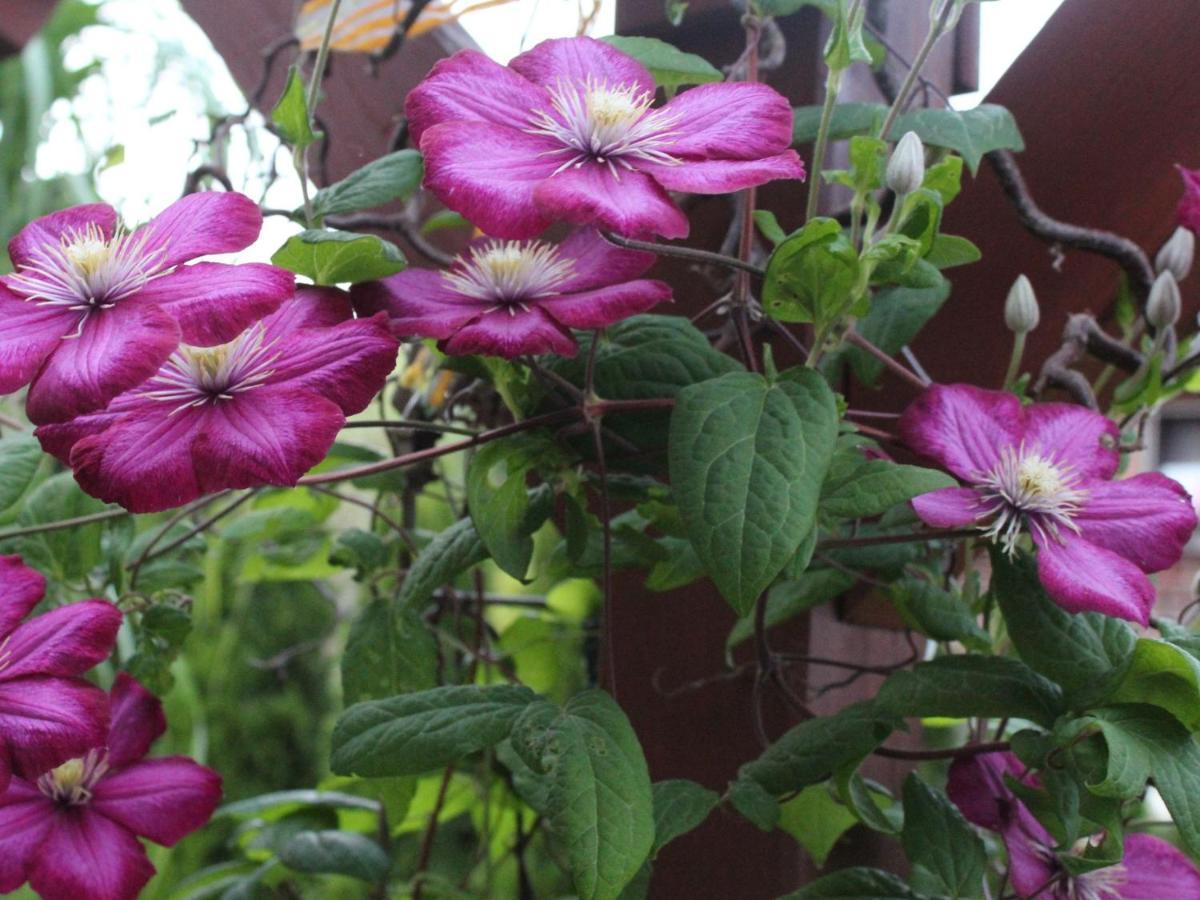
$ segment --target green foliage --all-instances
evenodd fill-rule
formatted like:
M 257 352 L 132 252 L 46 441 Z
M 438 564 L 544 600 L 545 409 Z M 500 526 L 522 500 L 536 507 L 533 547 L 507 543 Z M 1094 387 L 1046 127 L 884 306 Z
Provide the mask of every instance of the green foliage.
M 957 484 L 952 478 L 940 471 L 913 466 L 899 465 L 882 459 L 870 459 L 858 447 L 842 447 L 834 456 L 824 483 L 820 501 L 822 515 L 838 518 L 868 518 L 880 515 L 896 505 L 919 495 Z
M 350 707 L 340 718 L 334 731 L 331 767 L 338 774 L 358 774 L 372 777 L 417 774 L 447 765 L 484 748 L 490 748 L 506 737 L 517 717 L 536 697 L 526 687 L 498 686 L 446 686 L 381 700 L 366 701 Z
M 653 800 L 654 840 L 651 851 L 651 857 L 655 856 L 666 844 L 698 827 L 716 807 L 720 799 L 717 793 L 685 779 L 674 779 L 655 783 L 652 787 Z
M 37 440 L 31 436 L 16 435 L 0 438 L 0 516 L 5 513 L 17 504 L 33 485 L 39 474 L 45 467 L 46 459 Z
M 825 785 L 810 785 L 802 790 L 793 798 L 781 804 L 780 829 L 789 833 L 805 848 L 817 866 L 824 866 L 829 854 L 836 843 L 847 830 L 857 823 L 857 817 L 836 800 Z
M 896 608 L 909 626 L 937 641 L 959 641 L 976 650 L 987 651 L 990 646 L 990 637 L 978 623 L 977 617 L 960 597 L 927 581 L 909 576 L 896 581 L 891 587 L 891 596 Z
M 424 175 L 423 161 L 419 151 L 408 149 L 393 152 L 372 161 L 353 172 L 345 178 L 316 192 L 311 201 L 314 215 L 319 218 L 371 208 L 406 199 L 418 188 Z
M 353 623 L 341 663 L 342 686 L 344 702 L 349 705 L 368 700 L 377 700 L 401 694 L 432 689 L 437 683 L 437 648 L 432 636 L 415 610 L 410 606 L 399 606 L 381 598 L 371 602 Z
M 383 278 L 403 270 L 406 265 L 405 257 L 396 246 L 375 236 L 326 229 L 304 231 L 290 238 L 271 258 L 274 264 L 310 279 L 317 285 L 334 285 L 348 282 L 355 283 Z
M 700 56 L 682 51 L 670 44 L 652 37 L 608 35 L 601 40 L 640 61 L 650 72 L 658 86 L 669 90 L 682 86 L 722 81 L 724 77 L 721 72 Z
M 284 90 L 271 112 L 271 119 L 285 143 L 302 150 L 318 140 L 319 136 L 311 128 L 311 112 L 308 107 L 305 84 L 299 66 L 293 65 L 289 70 Z
M 925 900 L 925 896 L 915 892 L 896 876 L 882 870 L 863 867 L 855 867 L 830 874 L 818 879 L 800 890 L 787 895 L 779 900 Z
M 901 837 L 905 852 L 914 869 L 911 880 L 918 886 L 937 894 L 955 898 L 983 896 L 982 885 L 987 858 L 983 842 L 957 809 L 943 793 L 930 787 L 913 773 L 905 780 L 903 797 L 905 821 Z
M 762 297 L 764 307 L 771 316 L 785 322 L 813 322 L 821 329 L 848 311 L 856 299 L 852 291 L 859 278 L 859 255 L 835 220 L 816 217 L 777 246 L 768 263 Z
M 390 860 L 377 843 L 364 836 L 336 830 L 321 831 L 303 831 L 291 837 L 278 851 L 279 859 L 286 865 L 295 870 L 312 873 L 331 873 L 345 875 L 371 883 L 381 882 L 386 876 L 391 866 Z
M 551 828 L 568 859 L 577 891 L 582 900 L 615 900 L 651 854 L 655 840 L 654 800 L 646 763 L 632 727 L 619 707 L 605 693 L 595 690 L 580 693 L 561 708 L 544 702 L 528 707 L 514 727 L 513 745 L 523 760 L 547 781 L 546 812 Z
M 958 717 L 977 716 L 992 718 L 1023 718 L 1049 726 L 1064 709 L 1061 689 L 1019 661 L 1010 658 L 980 655 L 959 655 L 942 657 L 891 675 L 881 688 L 877 697 L 879 708 L 899 717 L 952 716 Z
M 882 126 L 888 107 L 872 103 L 842 103 L 835 105 L 828 134 L 832 140 L 847 139 L 857 135 L 875 135 Z M 793 143 L 812 143 L 817 137 L 822 110 L 822 106 L 807 106 L 794 109 L 793 126 Z
M 751 373 L 734 373 L 681 390 L 671 420 L 670 451 L 672 486 L 689 539 L 719 589 L 739 614 L 745 614 L 780 572 L 814 526 L 819 491 L 833 450 L 837 417 L 832 394 L 818 375 L 808 369 L 772 382 Z
M 894 140 L 908 131 L 915 131 L 926 145 L 945 148 L 960 154 L 972 173 L 976 174 L 983 155 L 993 150 L 1004 149 L 1019 151 L 1024 150 L 1024 142 L 1014 119 L 1009 110 L 994 104 L 982 104 L 970 110 L 959 111 L 948 108 L 933 108 L 917 109 L 899 116 L 890 133 Z

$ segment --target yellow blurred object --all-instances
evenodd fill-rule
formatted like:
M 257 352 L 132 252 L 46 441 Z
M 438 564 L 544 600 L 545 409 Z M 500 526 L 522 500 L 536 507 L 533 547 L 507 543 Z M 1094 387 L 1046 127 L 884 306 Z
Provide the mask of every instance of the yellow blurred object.
M 378 52 L 386 46 L 407 16 L 410 6 L 407 0 L 342 0 L 330 45 L 333 50 L 364 53 Z M 421 12 L 407 35 L 412 37 L 457 20 L 468 12 L 508 3 L 512 0 L 433 0 Z M 307 0 L 300 9 L 295 30 L 302 50 L 315 50 L 320 46 L 327 23 L 332 0 Z

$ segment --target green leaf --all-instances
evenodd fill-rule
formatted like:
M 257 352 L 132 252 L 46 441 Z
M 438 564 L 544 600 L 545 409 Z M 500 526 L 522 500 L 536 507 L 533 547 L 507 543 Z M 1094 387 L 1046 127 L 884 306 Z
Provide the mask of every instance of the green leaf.
M 405 257 L 396 246 L 373 235 L 330 230 L 306 230 L 291 237 L 271 258 L 275 265 L 309 278 L 317 285 L 332 285 L 377 280 L 402 271 L 406 265 Z
M 1039 675 L 1020 661 L 1011 658 L 976 655 L 944 656 L 891 675 L 880 689 L 877 699 L 880 708 L 899 717 L 952 717 L 1023 718 L 1045 725 L 1051 725 L 1063 709 L 1062 693 L 1058 686 Z
M 940 471 L 921 467 L 897 464 L 887 460 L 867 458 L 859 447 L 842 447 L 834 456 L 822 489 L 820 508 L 821 514 L 844 519 L 868 518 L 880 515 L 896 505 L 919 495 L 955 485 L 955 480 Z
M 514 749 L 545 774 L 549 787 L 546 799 L 549 827 L 566 854 L 580 900 L 614 900 L 638 872 L 650 854 L 655 838 L 652 790 L 646 763 L 635 733 L 623 712 L 606 693 L 591 689 L 572 698 L 560 711 L 547 702 L 531 707 L 520 726 L 520 741 L 514 734 Z
M 311 200 L 315 216 L 322 217 L 377 207 L 409 197 L 420 185 L 424 173 L 422 156 L 417 150 L 405 149 L 390 153 L 363 166 L 341 180 L 317 191 Z
M 386 565 L 390 555 L 388 546 L 379 534 L 354 528 L 347 530 L 338 535 L 336 544 L 329 557 L 330 564 L 355 569 L 355 580 L 361 581 L 366 579 L 371 573 Z
M 837 413 L 833 395 L 816 371 L 805 370 L 771 384 L 761 376 L 749 373 L 733 373 L 680 390 L 671 419 L 669 454 L 672 490 L 693 547 L 719 589 L 739 614 L 745 614 L 788 562 L 813 527 L 818 496 L 836 439 Z
M 979 624 L 976 616 L 961 598 L 933 584 L 914 577 L 904 577 L 891 586 L 891 598 L 905 622 L 916 630 L 938 641 L 960 641 L 974 649 L 989 650 L 991 642 L 989 635 Z
M 878 832 L 894 836 L 899 835 L 903 824 L 903 809 L 895 804 L 893 798 L 882 786 L 868 782 L 857 772 L 861 761 L 851 761 L 843 765 L 836 774 L 837 791 L 842 801 L 861 823 Z M 882 806 L 879 800 L 880 796 L 885 802 Z
M 658 86 L 669 89 L 685 85 L 692 85 L 723 81 L 724 77 L 721 72 L 700 56 L 682 51 L 667 42 L 649 37 L 609 35 L 600 39 L 641 62 L 650 72 Z
M 223 805 L 214 813 L 214 817 L 261 817 L 271 821 L 304 806 L 319 806 L 361 810 L 371 812 L 377 811 L 379 803 L 356 795 L 335 791 L 321 791 L 309 789 L 298 789 L 263 794 Z
M 25 564 L 42 572 L 56 582 L 81 581 L 102 559 L 101 541 L 103 522 L 27 535 L 5 542 L 4 552 L 14 552 L 23 557 Z M 27 496 L 22 504 L 17 524 L 24 527 L 35 526 L 93 514 L 108 508 L 104 503 L 83 493 L 70 472 L 63 472 L 42 482 Z
M 854 300 L 852 293 L 859 276 L 859 256 L 838 222 L 831 219 L 819 217 L 813 219 L 779 245 L 768 260 L 762 299 L 764 308 L 773 318 L 789 322 L 815 322 L 821 327 L 842 315 Z
M 1034 560 L 1026 554 L 1012 562 L 1000 552 L 992 552 L 991 557 L 993 575 L 992 589 L 1005 620 L 1010 638 L 1024 661 L 1036 671 L 1061 685 L 1070 701 L 1077 703 L 1083 698 L 1097 699 L 1112 687 L 1133 653 L 1136 637 L 1129 625 L 1114 618 L 1095 613 L 1068 614 L 1049 599 L 1038 577 Z
M 32 485 L 46 457 L 37 439 L 31 436 L 16 435 L 0 438 L 0 512 L 7 510 L 15 504 Z
M 831 14 L 835 23 L 824 49 L 824 58 L 829 69 L 835 71 L 844 70 L 856 62 L 871 63 L 873 57 L 863 41 L 863 29 L 864 11 L 861 6 L 855 4 L 848 9 L 844 3 L 839 2 Z
M 843 594 L 853 586 L 856 580 L 854 575 L 835 569 L 810 569 L 797 578 L 778 582 L 769 591 L 764 623 L 768 629 L 793 618 L 803 612 Z M 737 621 L 726 639 L 727 652 L 753 635 L 753 618 L 748 615 Z
M 831 140 L 847 139 L 856 135 L 873 135 L 879 131 L 887 112 L 887 106 L 875 103 L 845 103 L 835 105 L 828 134 Z M 816 141 L 823 106 L 796 107 L 793 111 L 793 143 L 810 143 Z
M 940 269 L 945 269 L 976 262 L 981 258 L 982 254 L 977 246 L 965 238 L 956 235 L 936 234 L 933 239 L 931 246 L 925 256 L 926 261 Z
M 899 232 L 917 242 L 919 249 L 918 255 L 923 257 L 930 252 L 940 227 L 943 210 L 942 201 L 938 193 L 921 188 L 905 197 L 901 213 L 901 224 Z M 908 269 L 900 268 L 896 272 L 888 271 L 893 278 L 904 273 Z
M 755 210 L 753 215 L 755 223 L 761 233 L 774 245 L 781 243 L 787 236 L 774 213 L 768 210 Z
M 1024 150 L 1024 143 L 1014 118 L 1008 110 L 995 104 L 982 104 L 974 108 L 962 112 L 949 108 L 925 108 L 912 111 L 899 117 L 891 130 L 891 139 L 895 140 L 908 131 L 915 131 L 926 145 L 947 148 L 961 155 L 974 176 L 977 172 L 983 155 L 997 149 Z
M 721 799 L 716 792 L 705 788 L 694 782 L 684 779 L 673 779 L 654 783 L 652 787 L 653 800 L 654 840 L 650 855 L 652 859 L 668 843 L 702 824 Z
M 414 608 L 405 606 L 393 606 L 388 600 L 376 599 L 367 606 L 353 624 L 341 662 L 343 697 L 346 705 L 434 688 L 437 682 L 437 647 L 432 635 Z
M 565 455 L 546 431 L 520 433 L 485 444 L 473 454 L 467 473 L 467 499 L 472 521 L 487 550 L 502 570 L 517 579 L 524 580 L 533 552 L 533 542 L 526 524 L 530 502 L 526 481 L 527 474 L 536 468 L 541 476 L 548 479 L 553 475 L 555 468 L 565 462 Z
M 423 606 L 438 588 L 453 581 L 458 575 L 488 558 L 487 551 L 470 518 L 464 518 L 437 535 L 421 552 L 405 576 L 397 602 L 399 606 L 417 609 Z
M 1160 707 L 1171 713 L 1190 731 L 1200 730 L 1200 661 L 1183 649 L 1171 643 L 1147 638 L 1140 638 L 1136 642 L 1132 655 L 1121 679 L 1113 692 L 1106 697 L 1106 701 L 1116 703 L 1144 703 Z
M 665 559 L 655 562 L 645 581 L 645 586 L 652 591 L 663 592 L 674 590 L 692 583 L 705 575 L 705 568 L 690 542 L 685 538 L 664 537 L 658 543 L 668 554 Z
M 346 875 L 369 883 L 382 883 L 390 868 L 390 859 L 376 842 L 362 835 L 334 830 L 300 832 L 292 837 L 279 851 L 279 859 L 291 869 L 302 872 Z
M 927 168 L 922 187 L 940 195 L 944 207 L 952 202 L 961 192 L 961 180 L 963 165 L 962 157 L 949 155 L 938 162 Z
M 354 705 L 344 712 L 335 726 L 330 767 L 337 774 L 357 774 L 372 777 L 417 774 L 447 765 L 479 750 L 493 746 L 507 736 L 516 718 L 537 696 L 525 687 L 498 685 L 489 687 L 459 686 L 443 687 L 381 700 L 368 701 Z
M 856 325 L 857 331 L 865 338 L 889 354 L 895 354 L 912 341 L 924 326 L 939 310 L 950 294 L 950 283 L 930 264 L 922 260 L 915 264 L 913 272 L 922 272 L 931 277 L 931 287 L 889 287 L 878 291 L 872 301 L 870 310 Z M 869 354 L 855 347 L 846 347 L 827 358 L 826 370 L 835 373 L 840 365 L 849 364 L 857 380 L 868 386 L 875 386 L 883 372 L 883 364 Z
M 797 891 L 780 898 L 778 900 L 925 900 L 924 896 L 914 892 L 901 879 L 885 871 L 863 867 L 856 867 L 832 873 L 817 880 Z
M 818 867 L 824 866 L 830 852 L 841 836 L 858 821 L 854 814 L 834 799 L 826 785 L 819 784 L 806 787 L 795 797 L 781 805 L 782 813 L 778 827 L 792 835 L 805 849 Z
M 824 781 L 845 764 L 863 759 L 884 741 L 898 723 L 897 717 L 869 702 L 862 702 L 845 708 L 836 714 L 807 720 L 789 730 L 757 759 L 741 766 L 738 779 L 756 782 L 772 795 L 779 796 Z
M 284 142 L 295 148 L 302 149 L 314 143 L 318 137 L 312 130 L 303 77 L 298 66 L 294 64 L 289 70 L 286 84 L 283 93 L 271 112 L 271 119 Z
M 756 781 L 740 778 L 731 785 L 729 792 L 729 799 L 734 808 L 745 818 L 761 830 L 769 832 L 775 828 L 782 815 L 781 807 L 777 799 L 769 793 Z
M 943 793 L 932 788 L 911 772 L 904 784 L 903 797 L 905 821 L 901 837 L 905 852 L 914 869 L 913 881 L 929 881 L 929 889 L 955 898 L 981 896 L 987 856 L 982 841 L 955 806 Z

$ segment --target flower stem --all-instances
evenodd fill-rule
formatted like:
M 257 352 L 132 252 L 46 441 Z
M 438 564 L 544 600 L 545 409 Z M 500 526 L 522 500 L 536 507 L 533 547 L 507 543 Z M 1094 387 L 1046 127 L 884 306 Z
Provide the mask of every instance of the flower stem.
M 877 135 L 881 139 L 888 140 L 888 135 L 895 122 L 906 106 L 923 68 L 933 48 L 942 35 L 947 31 L 952 13 L 956 6 L 956 0 L 942 0 L 942 5 L 938 13 L 932 17 L 929 31 L 900 88 Z
M 0 541 L 18 537 L 72 528 L 123 517 L 131 514 L 125 509 L 110 509 L 82 516 L 35 525 L 10 529 L 0 532 Z
M 840 88 L 842 70 L 830 68 L 826 77 L 824 102 L 813 154 L 806 208 L 805 220 L 809 221 L 816 215 L 818 208 L 822 170 L 829 141 L 829 134 L 833 114 Z
M 846 334 L 846 340 L 873 356 L 894 373 L 920 390 L 925 390 L 929 383 L 864 337 L 852 328 Z
M 333 0 L 320 45 L 318 49 L 306 99 L 306 109 L 310 130 L 315 123 L 315 109 L 326 65 L 334 28 L 341 4 L 341 0 Z M 313 227 L 314 217 L 311 199 L 308 187 L 309 176 L 307 147 L 297 147 L 294 153 L 294 162 L 301 181 L 306 227 Z
M 1008 368 L 1003 383 L 1003 390 L 1010 390 L 1017 380 L 1026 342 L 1026 332 L 1019 332 L 1014 335 L 1013 347 Z
M 900 534 L 874 535 L 852 538 L 842 538 L 828 539 L 819 543 L 816 550 L 821 551 L 875 545 L 965 538 L 973 536 L 977 533 L 975 529 L 942 529 Z
M 611 232 L 603 232 L 604 239 L 623 248 L 646 251 L 660 255 L 684 259 L 741 270 L 760 277 L 766 273 L 764 269 L 739 259 L 722 254 L 693 248 L 626 238 Z

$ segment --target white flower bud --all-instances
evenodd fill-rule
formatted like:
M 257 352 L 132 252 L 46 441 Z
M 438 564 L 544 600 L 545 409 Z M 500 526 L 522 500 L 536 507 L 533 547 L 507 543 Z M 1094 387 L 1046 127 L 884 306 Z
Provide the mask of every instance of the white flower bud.
M 896 146 L 888 163 L 886 171 L 886 182 L 888 187 L 898 195 L 906 195 L 918 189 L 924 180 L 925 170 L 925 158 L 924 147 L 920 138 L 915 132 L 910 131 L 905 133 Z
M 1005 302 L 1004 317 L 1007 328 L 1015 334 L 1027 334 L 1036 328 L 1040 319 L 1040 311 L 1034 291 L 1028 278 L 1022 273 L 1014 282 L 1009 291 Z
M 1156 279 L 1151 288 L 1146 307 L 1146 319 L 1156 329 L 1162 329 L 1174 325 L 1180 317 L 1182 304 L 1180 291 L 1174 275 L 1169 271 L 1164 271 Z
M 1170 272 L 1178 283 L 1186 278 L 1192 268 L 1195 248 L 1195 236 L 1191 230 L 1180 226 L 1162 246 L 1155 259 L 1156 273 Z

